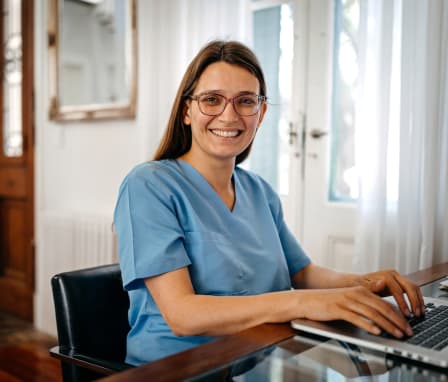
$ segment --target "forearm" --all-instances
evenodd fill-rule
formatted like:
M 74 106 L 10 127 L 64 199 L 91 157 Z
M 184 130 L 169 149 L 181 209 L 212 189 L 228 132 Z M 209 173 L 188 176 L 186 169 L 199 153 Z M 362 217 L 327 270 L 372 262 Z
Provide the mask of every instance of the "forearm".
M 296 288 L 307 289 L 326 289 L 348 287 L 353 286 L 358 284 L 360 276 L 356 274 L 339 272 L 312 264 L 309 265 L 297 273 L 293 278 L 293 283 Z
M 251 296 L 228 296 L 188 295 L 177 301 L 176 307 L 166 311 L 165 319 L 175 334 L 184 336 L 191 335 L 208 335 L 212 336 L 232 334 L 245 329 L 264 323 L 275 323 L 288 321 L 301 315 L 298 303 L 300 291 L 289 291 L 275 292 Z
M 165 320 L 175 334 L 181 336 L 206 335 L 214 336 L 231 334 L 264 323 L 286 322 L 296 318 L 307 318 L 313 320 L 328 320 L 343 319 L 375 334 L 379 334 L 379 327 L 396 336 L 401 336 L 404 331 L 410 330 L 406 320 L 396 312 L 394 307 L 364 286 L 360 285 L 350 288 L 342 288 L 345 284 L 356 283 L 358 276 L 340 274 L 317 267 L 308 267 L 297 274 L 298 282 L 310 288 L 333 288 L 335 289 L 291 290 L 261 294 L 252 296 L 217 296 L 196 294 L 192 286 L 186 267 L 145 280 L 146 286 L 157 304 Z

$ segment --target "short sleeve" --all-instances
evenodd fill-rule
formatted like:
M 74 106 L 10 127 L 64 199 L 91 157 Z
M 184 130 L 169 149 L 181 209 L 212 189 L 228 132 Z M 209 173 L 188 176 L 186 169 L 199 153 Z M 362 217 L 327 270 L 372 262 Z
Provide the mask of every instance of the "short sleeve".
M 140 287 L 143 279 L 187 266 L 191 263 L 184 246 L 184 233 L 179 224 L 174 206 L 170 197 L 172 193 L 168 184 L 164 183 L 157 174 L 157 170 L 147 164 L 133 171 L 126 177 L 121 186 L 114 214 L 114 223 L 118 239 L 120 265 L 122 272 L 123 284 L 126 290 L 131 290 Z

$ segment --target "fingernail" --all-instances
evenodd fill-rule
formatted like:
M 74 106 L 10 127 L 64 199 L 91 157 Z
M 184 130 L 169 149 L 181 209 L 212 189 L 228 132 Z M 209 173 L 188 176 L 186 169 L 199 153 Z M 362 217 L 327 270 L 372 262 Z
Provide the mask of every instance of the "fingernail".
M 401 338 L 402 338 L 404 334 L 399 330 L 397 328 L 394 332 L 396 337 Z
M 410 311 L 407 309 L 405 309 L 405 315 L 408 317 L 412 316 L 411 315 Z
M 415 312 L 416 316 L 420 316 L 421 312 L 420 314 L 420 309 L 417 307 Z
M 408 336 L 412 336 L 414 334 L 411 327 L 407 327 L 406 329 L 406 333 Z

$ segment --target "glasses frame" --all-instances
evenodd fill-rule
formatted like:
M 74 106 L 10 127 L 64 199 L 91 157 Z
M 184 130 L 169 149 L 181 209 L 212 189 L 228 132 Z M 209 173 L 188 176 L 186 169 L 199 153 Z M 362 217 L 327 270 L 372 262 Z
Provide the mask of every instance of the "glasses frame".
M 207 92 L 189 96 L 187 97 L 190 99 L 198 102 L 199 111 L 203 114 L 207 116 L 213 116 L 215 117 L 221 115 L 225 110 L 228 104 L 231 103 L 234 111 L 241 117 L 247 117 L 256 115 L 260 110 L 262 104 L 266 102 L 267 98 L 266 96 L 260 95 L 254 93 L 240 94 L 231 98 L 228 98 L 218 93 L 212 93 Z M 221 97 L 225 100 L 224 106 L 221 112 L 216 114 L 210 114 L 206 113 L 202 110 L 201 105 L 199 101 L 200 97 L 204 96 L 206 95 L 213 95 Z M 256 96 L 259 102 L 258 105 L 258 109 L 252 114 L 243 115 L 237 111 L 234 101 L 239 98 L 246 96 Z

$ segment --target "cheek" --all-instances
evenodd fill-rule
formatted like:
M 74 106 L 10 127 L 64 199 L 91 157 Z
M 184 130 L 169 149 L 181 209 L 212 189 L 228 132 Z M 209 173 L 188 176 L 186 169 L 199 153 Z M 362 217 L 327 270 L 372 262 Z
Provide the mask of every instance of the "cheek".
M 245 120 L 245 124 L 246 128 L 254 132 L 253 133 L 254 136 L 260 123 L 258 118 L 253 118 L 249 120 Z
M 215 117 L 206 116 L 202 114 L 194 114 L 190 119 L 190 124 L 191 124 L 193 128 L 200 129 L 206 129 Z

